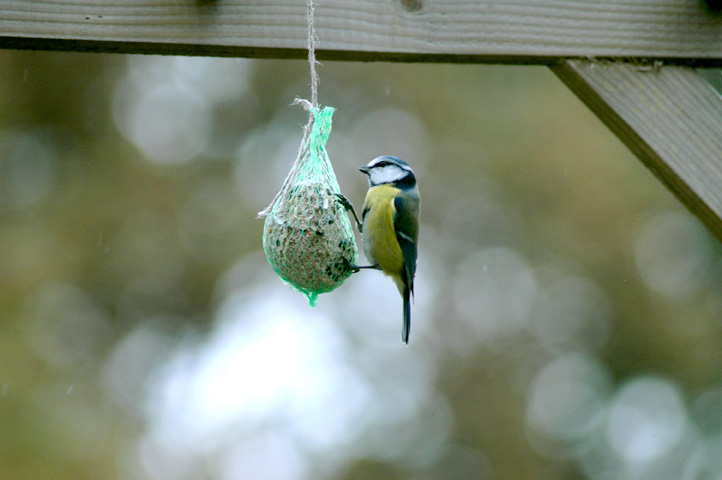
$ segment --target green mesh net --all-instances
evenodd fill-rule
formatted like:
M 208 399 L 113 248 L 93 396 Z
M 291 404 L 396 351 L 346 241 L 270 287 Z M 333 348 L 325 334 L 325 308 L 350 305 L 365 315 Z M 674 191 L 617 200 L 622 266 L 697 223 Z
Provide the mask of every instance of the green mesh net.
M 319 294 L 329 292 L 341 285 L 353 273 L 348 264 L 355 264 L 358 258 L 358 251 L 351 223 L 346 210 L 334 193 L 341 192 L 325 147 L 331 131 L 334 107 L 315 108 L 306 100 L 298 100 L 310 113 L 310 118 L 298 157 L 274 201 L 261 215 L 266 215 L 263 238 L 263 246 L 268 260 L 273 269 L 286 284 L 306 295 L 313 307 Z

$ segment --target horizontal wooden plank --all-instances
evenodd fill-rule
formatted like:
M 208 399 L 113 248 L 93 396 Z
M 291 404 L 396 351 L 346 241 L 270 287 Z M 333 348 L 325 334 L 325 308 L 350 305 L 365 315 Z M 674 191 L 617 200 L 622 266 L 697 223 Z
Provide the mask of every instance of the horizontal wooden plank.
M 706 11 L 699 0 L 621 0 L 596 2 L 582 0 L 317 0 L 316 27 L 320 41 L 318 55 L 320 59 L 527 63 L 547 64 L 562 57 L 655 57 L 671 63 L 722 65 L 722 18 Z M 66 50 L 303 58 L 306 44 L 305 0 L 1 0 L 0 5 L 0 48 Z
M 691 68 L 670 66 L 657 69 L 621 62 L 596 62 L 570 59 L 551 68 L 644 163 L 656 176 L 660 178 L 709 229 L 722 242 L 722 97 Z

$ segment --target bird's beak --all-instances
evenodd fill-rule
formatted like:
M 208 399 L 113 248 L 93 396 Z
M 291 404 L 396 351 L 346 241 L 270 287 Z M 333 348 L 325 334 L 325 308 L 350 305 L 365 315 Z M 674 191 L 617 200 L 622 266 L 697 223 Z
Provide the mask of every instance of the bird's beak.
M 363 166 L 359 168 L 360 171 L 368 175 L 369 171 L 370 171 L 369 167 L 365 166 Z

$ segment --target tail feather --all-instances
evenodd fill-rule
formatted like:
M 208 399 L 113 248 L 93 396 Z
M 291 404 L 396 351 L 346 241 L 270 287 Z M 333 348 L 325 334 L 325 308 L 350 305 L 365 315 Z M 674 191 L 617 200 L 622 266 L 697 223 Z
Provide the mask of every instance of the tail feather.
M 404 288 L 403 295 L 403 314 L 402 337 L 402 341 L 406 344 L 408 344 L 411 324 L 410 313 L 410 300 L 411 290 L 408 288 Z

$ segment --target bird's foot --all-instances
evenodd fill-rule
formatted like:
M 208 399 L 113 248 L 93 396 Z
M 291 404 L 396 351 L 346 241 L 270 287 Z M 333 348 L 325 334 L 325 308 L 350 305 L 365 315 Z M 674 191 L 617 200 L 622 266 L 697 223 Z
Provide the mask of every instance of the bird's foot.
M 352 203 L 341 193 L 333 193 L 337 198 L 341 204 L 347 211 L 351 212 L 354 218 L 359 232 L 362 232 L 362 224 L 359 220 Z

